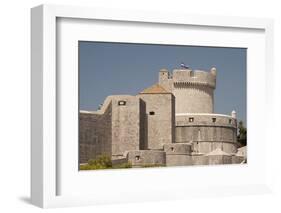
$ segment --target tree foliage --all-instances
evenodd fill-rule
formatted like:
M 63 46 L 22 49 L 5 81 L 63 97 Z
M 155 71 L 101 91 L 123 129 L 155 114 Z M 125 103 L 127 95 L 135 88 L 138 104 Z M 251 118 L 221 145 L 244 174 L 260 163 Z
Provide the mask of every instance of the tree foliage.
M 94 159 L 90 159 L 87 164 L 84 164 L 80 165 L 80 170 L 90 170 L 107 169 L 116 169 L 127 168 L 131 168 L 132 166 L 130 162 L 113 165 L 110 157 L 106 155 L 101 155 Z
M 238 125 L 238 131 L 239 131 L 237 139 L 239 143 L 243 146 L 246 146 L 247 144 L 247 128 L 243 126 L 245 125 L 243 123 L 241 120 Z

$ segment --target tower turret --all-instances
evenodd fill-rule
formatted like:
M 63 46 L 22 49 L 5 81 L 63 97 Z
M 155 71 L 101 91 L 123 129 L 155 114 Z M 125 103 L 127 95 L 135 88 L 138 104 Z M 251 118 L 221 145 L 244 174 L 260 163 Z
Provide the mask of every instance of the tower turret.
M 196 70 L 186 69 L 175 69 L 173 72 L 173 76 L 169 78 L 169 75 L 167 82 L 170 82 L 170 91 L 174 94 L 176 101 L 176 113 L 214 113 L 214 98 L 213 93 L 216 86 L 216 78 L 217 72 L 216 68 L 213 68 L 209 71 Z M 161 77 L 161 73 L 165 77 L 166 73 L 160 71 L 159 76 L 159 84 L 165 86 L 167 81 Z
M 162 84 L 168 81 L 169 77 L 169 71 L 166 69 L 161 69 L 159 72 L 159 83 Z
M 169 92 L 172 92 L 172 77 L 167 69 L 161 69 L 159 72 L 159 83 L 163 88 Z
M 237 115 L 235 110 L 234 109 L 231 113 L 231 116 L 236 119 Z

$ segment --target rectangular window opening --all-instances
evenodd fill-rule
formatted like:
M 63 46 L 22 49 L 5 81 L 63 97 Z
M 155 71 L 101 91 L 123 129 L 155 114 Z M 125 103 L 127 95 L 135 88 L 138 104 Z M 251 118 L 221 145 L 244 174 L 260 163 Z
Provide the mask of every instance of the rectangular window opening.
M 125 106 L 126 105 L 126 101 L 118 101 L 118 105 L 121 106 Z

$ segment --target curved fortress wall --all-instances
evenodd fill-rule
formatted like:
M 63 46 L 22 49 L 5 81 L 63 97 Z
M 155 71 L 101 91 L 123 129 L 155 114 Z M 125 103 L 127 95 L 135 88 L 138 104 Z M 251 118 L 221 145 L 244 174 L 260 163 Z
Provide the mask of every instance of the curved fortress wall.
M 160 70 L 159 75 L 159 84 L 165 88 L 166 90 L 171 92 L 174 94 L 176 101 L 176 113 L 212 113 L 214 112 L 214 97 L 213 95 L 216 84 L 216 69 L 212 68 L 210 72 L 208 72 L 197 70 L 193 71 L 189 69 L 177 69 L 173 71 L 172 77 L 167 70 Z
M 123 162 L 130 161 L 134 167 L 157 165 L 202 165 L 232 163 L 241 163 L 246 158 L 243 150 L 237 153 L 237 126 L 236 113 L 233 111 L 231 115 L 214 114 L 214 102 L 213 95 L 216 84 L 216 69 L 213 68 L 208 72 L 197 70 L 193 71 L 189 69 L 174 70 L 172 75 L 166 70 L 160 70 L 159 75 L 159 84 L 155 84 L 141 92 L 136 96 L 126 95 L 120 95 L 108 96 L 100 110 L 93 112 L 80 111 L 80 132 L 79 136 L 80 152 L 79 158 L 81 164 L 90 159 L 95 159 L 98 155 L 105 154 L 111 156 L 114 162 Z
M 197 70 L 193 71 L 189 69 L 174 69 L 172 75 L 165 69 L 160 70 L 159 75 L 159 84 L 167 90 L 173 93 L 175 97 L 176 122 L 175 126 L 175 143 L 181 143 L 179 144 L 187 143 L 192 144 L 192 152 L 196 154 L 197 153 L 206 154 L 218 148 L 228 153 L 237 153 L 237 122 L 235 117 L 226 115 L 213 114 L 214 110 L 214 90 L 216 86 L 216 80 L 217 72 L 215 68 L 213 68 L 209 71 L 205 71 Z
M 196 113 L 197 114 L 190 113 L 187 114 L 178 114 L 176 117 L 176 143 L 192 143 L 193 146 L 192 149 L 194 153 L 201 153 L 205 154 L 219 148 L 225 152 L 230 153 L 237 153 L 237 123 L 236 119 L 230 116 L 217 114 L 212 114 Z
M 199 85 L 196 85 L 192 86 L 186 83 L 175 83 L 174 87 L 174 91 L 173 91 L 176 98 L 176 99 L 180 99 L 181 101 L 176 102 L 176 112 L 179 113 L 189 112 L 193 113 L 198 112 L 212 113 L 213 111 L 213 90 L 210 88 L 206 87 L 206 88 Z M 195 97 L 197 98 L 192 98 Z

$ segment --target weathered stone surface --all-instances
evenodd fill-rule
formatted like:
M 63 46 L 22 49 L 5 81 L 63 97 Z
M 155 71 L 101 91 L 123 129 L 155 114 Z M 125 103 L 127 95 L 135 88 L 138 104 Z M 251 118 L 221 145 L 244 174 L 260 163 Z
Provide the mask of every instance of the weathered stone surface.
M 237 153 L 237 123 L 236 119 L 231 116 L 218 114 L 194 113 L 187 113 L 183 114 L 176 114 L 176 136 L 175 143 L 193 143 L 193 152 L 204 153 L 208 153 L 217 148 L 222 148 L 225 152 L 232 153 Z
M 184 154 L 166 154 L 166 166 L 180 166 L 193 165 L 193 160 L 192 156 Z
M 237 126 L 236 113 L 234 110 L 231 115 L 213 114 L 213 107 L 214 103 L 213 96 L 213 92 L 216 86 L 216 80 L 217 70 L 213 68 L 207 72 L 199 70 L 193 71 L 189 69 L 174 70 L 172 75 L 165 69 L 160 70 L 159 75 L 159 83 L 152 86 L 144 90 L 136 96 L 128 95 L 120 95 L 108 96 L 104 102 L 100 110 L 94 112 L 80 111 L 79 136 L 79 159 L 80 163 L 85 163 L 90 159 L 94 159 L 101 154 L 111 156 L 113 164 L 131 162 L 134 167 L 138 167 L 158 165 L 176 166 L 191 165 L 209 165 L 239 163 L 245 163 L 247 158 L 246 147 L 239 148 L 237 153 Z
M 110 103 L 102 114 L 95 113 L 89 112 L 80 112 L 79 119 L 79 163 L 86 163 L 90 159 L 94 159 L 100 155 L 106 155 L 111 156 L 112 152 L 112 143 L 111 112 L 112 107 Z
M 240 156 L 246 158 L 247 158 L 247 146 L 242 146 L 244 147 L 240 147 L 237 152 L 236 155 L 236 156 Z
M 133 165 L 131 166 L 138 167 L 152 166 L 155 165 L 162 166 L 166 165 L 166 154 L 164 151 L 150 150 L 135 150 L 131 151 L 128 151 L 127 154 L 128 161 Z
M 170 93 L 162 94 L 152 94 L 148 93 L 146 94 L 142 94 L 136 95 L 145 103 L 146 111 L 146 139 L 147 149 L 162 149 L 164 144 L 174 143 L 175 137 L 175 131 L 174 122 L 175 118 L 174 107 L 175 101 L 174 96 Z
M 232 164 L 238 164 L 245 163 L 246 158 L 241 156 L 234 156 L 236 155 L 232 156 Z
M 192 144 L 182 143 L 173 143 L 171 144 L 165 144 L 164 146 L 164 150 L 167 154 L 174 155 L 181 155 L 179 154 L 187 155 L 191 155 L 192 151 Z
M 167 70 L 161 70 L 159 73 L 159 84 L 165 88 L 168 91 L 173 93 L 176 99 L 176 113 L 187 113 L 185 112 L 194 113 L 213 113 L 214 109 L 214 101 L 213 92 L 216 86 L 216 72 L 215 67 L 209 72 L 198 70 L 193 71 L 189 69 L 175 69 L 171 76 Z
M 232 164 L 232 158 L 231 156 L 227 156 L 223 155 L 222 156 L 218 155 L 216 156 L 208 156 L 208 165 L 212 165 L 227 164 Z
M 143 129 L 140 128 L 140 115 L 141 111 L 140 106 L 141 108 L 140 100 L 138 97 L 132 96 L 126 96 L 113 96 L 112 99 L 112 155 L 122 155 L 127 150 L 139 150 L 141 141 L 140 140 L 142 135 L 144 134 Z M 120 105 L 120 103 L 124 103 L 126 105 Z
M 209 158 L 208 156 L 200 155 L 193 155 L 192 158 L 192 165 L 208 165 L 209 163 Z

